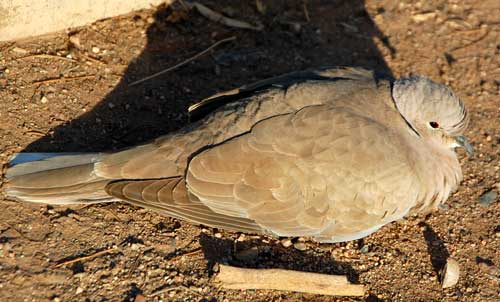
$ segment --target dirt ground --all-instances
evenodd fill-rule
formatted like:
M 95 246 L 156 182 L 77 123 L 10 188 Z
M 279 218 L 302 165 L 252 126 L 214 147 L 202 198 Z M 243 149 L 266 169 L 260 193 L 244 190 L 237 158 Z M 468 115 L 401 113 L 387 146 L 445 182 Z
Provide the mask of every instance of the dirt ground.
M 216 92 L 286 72 L 327 65 L 348 65 L 368 67 L 392 77 L 416 73 L 450 85 L 465 102 L 471 114 L 471 125 L 466 135 L 476 149 L 476 157 L 468 158 L 460 151 L 464 180 L 458 192 L 452 195 L 443 209 L 426 216 L 413 217 L 388 225 L 376 233 L 356 242 L 320 245 L 312 242 L 286 248 L 275 238 L 257 237 L 203 228 L 123 204 L 54 207 L 0 200 L 0 301 L 195 301 L 500 301 L 500 203 L 497 196 L 481 203 L 480 196 L 489 191 L 500 193 L 500 2 L 496 0 L 442 1 L 263 1 L 265 9 L 257 9 L 254 1 L 202 1 L 211 8 L 233 18 L 264 26 L 262 31 L 232 28 L 208 20 L 195 11 L 185 12 L 179 4 L 142 11 L 42 38 L 0 44 L 0 159 L 3 164 L 15 152 L 95 151 L 114 150 L 142 142 L 181 127 L 187 123 L 186 109 L 191 104 Z M 330 297 L 288 292 L 223 290 L 211 282 L 218 263 L 227 263 L 241 267 L 283 268 L 332 274 L 347 274 L 351 281 L 367 286 L 366 296 L 358 298 Z M 233 36 L 237 40 L 220 45 L 205 56 L 171 72 L 134 86 L 130 83 L 183 61 L 220 40 Z M 456 258 L 462 270 L 456 287 L 441 289 L 438 274 L 448 257 Z M 249 247 L 257 247 L 256 253 L 240 253 Z M 59 264 L 90 255 L 94 256 L 63 265 Z

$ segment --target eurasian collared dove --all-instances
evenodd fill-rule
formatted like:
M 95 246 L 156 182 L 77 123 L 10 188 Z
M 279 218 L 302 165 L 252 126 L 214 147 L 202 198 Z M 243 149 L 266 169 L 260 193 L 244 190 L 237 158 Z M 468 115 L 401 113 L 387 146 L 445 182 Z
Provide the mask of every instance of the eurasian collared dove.
M 464 105 L 449 88 L 422 77 L 407 77 L 393 82 L 376 78 L 372 72 L 357 68 L 326 68 L 319 70 L 294 73 L 266 80 L 212 97 L 190 108 L 194 113 L 220 106 L 204 118 L 176 132 L 121 152 L 54 156 L 45 154 L 22 154 L 13 160 L 7 172 L 7 194 L 17 200 L 55 204 L 107 202 L 120 200 L 194 223 L 236 231 L 271 234 L 281 236 L 309 236 L 320 242 L 334 242 L 352 240 L 366 236 L 383 226 L 410 213 L 432 210 L 445 201 L 462 179 L 461 169 L 454 150 L 461 145 L 471 154 L 473 149 L 462 136 L 469 119 Z M 22 163 L 26 158 L 39 160 Z

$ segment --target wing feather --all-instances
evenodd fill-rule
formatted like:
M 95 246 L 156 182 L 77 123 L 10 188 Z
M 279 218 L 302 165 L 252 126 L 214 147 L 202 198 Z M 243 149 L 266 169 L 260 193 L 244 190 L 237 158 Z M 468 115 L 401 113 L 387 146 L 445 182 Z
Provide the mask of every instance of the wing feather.
M 165 215 L 172 217 L 186 220 L 192 223 L 227 229 L 237 231 L 253 233 L 265 233 L 265 231 L 257 224 L 251 220 L 217 213 L 212 210 L 203 204 L 194 196 L 190 197 L 185 187 L 185 183 L 181 176 L 172 178 L 149 180 L 121 180 L 110 183 L 106 187 L 106 192 L 110 195 L 116 197 L 134 205 L 153 210 Z
M 306 107 L 294 113 L 273 117 L 256 124 L 250 132 L 204 151 L 193 158 L 189 164 L 187 178 L 188 189 L 204 204 L 216 212 L 229 213 L 250 219 L 277 235 L 288 236 L 299 236 L 310 235 L 324 241 L 337 241 L 366 235 L 367 231 L 373 232 L 381 226 L 406 214 L 414 202 L 418 191 L 419 182 L 403 152 L 398 135 L 384 125 L 350 110 L 326 105 Z M 225 178 L 225 167 L 231 167 Z M 219 200 L 217 191 L 224 198 Z M 408 201 L 401 206 L 401 200 Z

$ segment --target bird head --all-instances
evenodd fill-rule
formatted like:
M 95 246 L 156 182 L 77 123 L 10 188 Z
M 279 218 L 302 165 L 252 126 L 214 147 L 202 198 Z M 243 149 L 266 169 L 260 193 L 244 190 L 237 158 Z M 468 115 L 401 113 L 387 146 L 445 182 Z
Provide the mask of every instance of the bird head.
M 462 146 L 471 157 L 473 154 L 473 148 L 463 135 L 469 121 L 469 116 L 463 103 L 453 92 L 448 86 L 436 83 L 427 78 L 418 76 L 414 76 L 398 79 L 393 86 L 393 96 L 396 106 L 401 114 L 417 134 L 423 138 L 432 141 L 445 148 L 454 149 Z

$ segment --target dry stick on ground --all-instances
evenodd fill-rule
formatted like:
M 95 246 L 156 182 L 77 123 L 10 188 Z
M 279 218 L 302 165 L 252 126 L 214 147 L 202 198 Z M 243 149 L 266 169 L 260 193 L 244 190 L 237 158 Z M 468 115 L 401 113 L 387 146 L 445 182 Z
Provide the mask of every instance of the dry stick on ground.
M 92 259 L 105 254 L 110 253 L 118 249 L 115 247 L 114 247 L 98 252 L 97 252 L 91 255 L 80 257 L 67 261 L 60 263 L 54 266 L 53 268 L 58 268 L 63 266 L 81 261 Z
M 211 46 L 203 51 L 184 61 L 171 67 L 154 74 L 139 80 L 133 82 L 128 86 L 134 86 L 161 75 L 178 68 L 202 56 L 208 52 L 212 49 L 223 43 L 235 40 L 237 38 L 234 36 L 218 41 Z
M 308 0 L 303 0 L 303 9 L 305 18 L 307 22 L 310 22 L 310 18 L 307 6 L 308 4 Z
M 202 253 L 204 251 L 200 248 L 198 248 L 192 251 L 188 252 L 181 254 L 171 258 L 169 261 L 175 261 L 181 259 L 183 257 L 188 257 Z
M 190 8 L 194 7 L 202 15 L 210 20 L 223 24 L 227 26 L 232 27 L 260 31 L 264 28 L 262 25 L 254 26 L 246 22 L 226 17 L 220 13 L 214 11 L 204 5 L 200 3 L 196 2 L 190 3 L 188 2 L 184 4 Z
M 448 52 L 452 52 L 466 48 L 481 41 L 482 40 L 487 37 L 490 32 L 488 29 L 485 29 L 483 34 L 480 37 L 466 43 L 464 45 L 460 45 L 452 48 L 448 50 Z
M 88 76 L 83 76 L 67 77 L 55 78 L 37 81 L 35 81 L 31 84 L 40 86 L 39 85 L 57 82 L 61 82 L 75 80 L 86 79 L 95 78 L 95 75 L 86 75 Z
M 46 54 L 35 54 L 33 55 L 29 55 L 22 57 L 16 58 L 15 61 L 27 59 L 31 58 L 35 58 L 52 59 L 56 59 L 68 61 L 77 62 L 77 61 L 71 58 Z
M 215 282 L 220 283 L 223 288 L 232 289 L 257 289 L 278 290 L 300 292 L 325 295 L 346 296 L 364 296 L 364 289 L 363 285 L 352 284 L 347 280 L 346 276 L 321 274 L 280 269 L 255 269 L 241 268 L 224 265 L 220 265 L 220 270 L 215 278 Z

